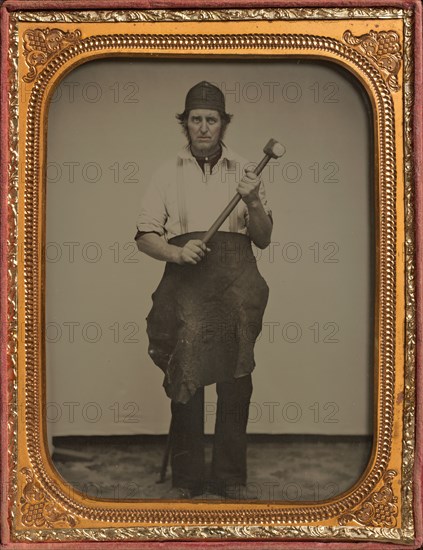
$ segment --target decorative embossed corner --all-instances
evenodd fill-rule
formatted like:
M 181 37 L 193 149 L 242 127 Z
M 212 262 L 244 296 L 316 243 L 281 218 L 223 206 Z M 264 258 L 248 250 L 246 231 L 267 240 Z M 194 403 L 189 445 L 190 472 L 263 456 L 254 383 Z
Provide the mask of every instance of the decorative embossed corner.
M 385 73 L 385 77 L 387 84 L 392 91 L 397 92 L 400 88 L 398 82 L 398 73 L 400 69 L 402 56 L 399 36 L 395 31 L 381 32 L 376 32 L 372 30 L 369 33 L 354 37 L 350 31 L 346 31 L 343 36 L 344 39 L 347 44 L 358 47 L 357 49 L 370 59 Z
M 354 512 L 343 514 L 339 519 L 339 524 L 344 525 L 352 521 L 364 526 L 383 527 L 396 527 L 397 523 L 398 509 L 397 505 L 398 499 L 394 494 L 392 487 L 392 480 L 398 473 L 393 470 L 388 470 L 383 478 L 384 484 L 381 489 L 374 493 Z
M 27 467 L 21 469 L 21 473 L 26 477 L 26 483 L 23 488 L 20 500 L 22 519 L 22 523 L 27 527 L 45 528 L 62 527 L 75 527 L 76 523 L 75 519 L 69 514 L 63 511 L 43 489 L 40 483 L 36 481 L 33 472 Z
M 59 29 L 54 29 L 46 28 L 44 29 L 34 29 L 28 30 L 23 34 L 24 54 L 29 70 L 27 74 L 22 78 L 26 82 L 31 82 L 37 77 L 37 67 L 46 64 L 51 58 L 62 50 L 67 46 L 75 43 L 81 39 L 81 33 L 78 29 L 72 32 L 64 32 Z

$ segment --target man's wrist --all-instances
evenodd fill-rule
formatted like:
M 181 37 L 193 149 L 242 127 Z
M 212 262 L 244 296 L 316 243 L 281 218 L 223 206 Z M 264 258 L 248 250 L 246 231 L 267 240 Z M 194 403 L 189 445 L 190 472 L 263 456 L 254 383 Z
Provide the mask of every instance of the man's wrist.
M 181 256 L 180 251 L 181 253 L 181 248 L 175 245 L 169 245 L 170 247 L 170 254 L 169 261 L 172 263 L 180 264 Z

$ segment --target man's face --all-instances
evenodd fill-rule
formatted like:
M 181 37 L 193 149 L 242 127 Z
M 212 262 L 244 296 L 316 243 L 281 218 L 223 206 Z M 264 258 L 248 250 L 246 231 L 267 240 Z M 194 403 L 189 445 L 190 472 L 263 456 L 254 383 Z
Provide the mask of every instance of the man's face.
M 215 110 L 201 109 L 196 109 L 189 112 L 187 124 L 187 128 L 193 154 L 200 156 L 209 156 L 217 151 L 221 135 L 222 123 L 219 112 Z

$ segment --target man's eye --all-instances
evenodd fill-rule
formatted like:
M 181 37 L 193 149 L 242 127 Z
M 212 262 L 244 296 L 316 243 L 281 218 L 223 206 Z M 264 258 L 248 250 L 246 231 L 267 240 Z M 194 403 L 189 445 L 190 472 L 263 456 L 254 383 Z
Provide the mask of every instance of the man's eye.
M 209 124 L 215 124 L 217 121 L 217 119 L 213 118 L 208 118 L 207 121 Z
M 192 120 L 194 123 L 199 123 L 200 121 L 200 117 L 193 117 Z

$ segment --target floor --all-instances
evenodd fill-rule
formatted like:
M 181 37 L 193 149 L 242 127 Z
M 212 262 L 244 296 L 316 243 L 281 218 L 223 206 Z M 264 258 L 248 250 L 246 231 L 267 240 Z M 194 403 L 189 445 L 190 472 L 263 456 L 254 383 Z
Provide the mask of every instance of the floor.
M 350 488 L 359 478 L 369 461 L 372 443 L 371 437 L 346 436 L 339 437 L 317 436 L 254 436 L 249 437 L 248 454 L 248 484 L 233 498 L 254 499 L 269 501 L 318 501 L 331 498 Z M 54 437 L 54 448 L 53 461 L 58 471 L 71 487 L 91 497 L 108 499 L 169 499 L 176 498 L 172 492 L 169 468 L 164 482 L 159 482 L 166 441 L 165 436 L 112 436 L 82 437 Z M 207 436 L 207 457 L 210 464 L 212 436 Z M 219 499 L 208 491 L 197 498 L 206 499 Z

